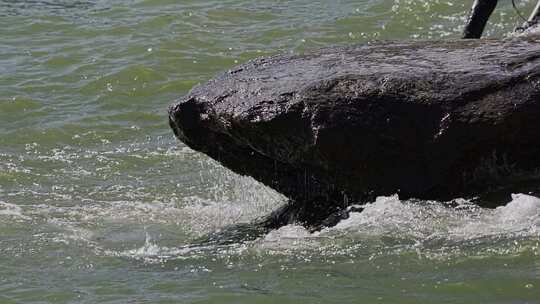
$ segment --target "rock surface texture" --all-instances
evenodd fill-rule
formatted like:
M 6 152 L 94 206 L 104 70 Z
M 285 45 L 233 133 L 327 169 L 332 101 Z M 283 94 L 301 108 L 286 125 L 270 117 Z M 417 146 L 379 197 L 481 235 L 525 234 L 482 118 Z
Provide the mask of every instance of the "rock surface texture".
M 233 69 L 194 89 L 169 109 L 170 124 L 177 137 L 193 149 L 203 152 L 237 173 L 250 176 L 282 193 L 291 200 L 290 204 L 274 215 L 270 226 L 277 226 L 294 221 L 313 227 L 332 223 L 349 204 L 368 201 L 379 195 L 399 194 L 401 198 L 412 198 L 445 200 L 491 193 L 509 194 L 520 191 L 537 191 L 540 186 L 540 40 L 538 36 L 501 40 L 425 42 L 397 42 L 324 49 L 300 55 L 282 55 L 256 59 Z M 496 199 L 483 201 L 496 204 Z

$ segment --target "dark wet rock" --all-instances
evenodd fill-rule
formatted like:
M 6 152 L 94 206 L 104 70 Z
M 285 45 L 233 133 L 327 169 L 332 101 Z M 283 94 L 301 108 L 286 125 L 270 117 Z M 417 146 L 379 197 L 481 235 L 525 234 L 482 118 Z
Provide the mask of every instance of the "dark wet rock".
M 411 198 L 445 200 L 487 193 L 500 197 L 519 191 L 538 191 L 540 171 L 540 42 L 536 36 L 506 40 L 423 42 L 398 42 L 325 49 L 300 55 L 282 55 L 257 59 L 237 67 L 194 89 L 185 98 L 169 108 L 170 123 L 177 137 L 193 149 L 203 152 L 237 173 L 250 176 L 291 198 L 291 203 L 269 217 L 265 223 L 270 228 L 297 221 L 316 228 L 323 224 L 330 225 L 341 218 L 346 207 L 353 203 L 368 201 L 379 195 L 399 194 L 401 198 Z M 479 201 L 485 204 L 497 205 L 499 200 L 492 198 Z

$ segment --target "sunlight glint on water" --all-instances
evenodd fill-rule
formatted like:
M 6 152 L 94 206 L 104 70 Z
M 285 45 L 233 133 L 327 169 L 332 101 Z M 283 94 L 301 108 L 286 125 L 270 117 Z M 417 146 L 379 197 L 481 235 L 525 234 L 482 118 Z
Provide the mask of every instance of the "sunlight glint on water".
M 20 1 L 0 0 L 0 237 L 0 303 L 359 303 L 540 303 L 540 199 L 517 193 L 507 206 L 492 210 L 479 209 L 460 199 L 458 209 L 439 202 L 399 200 L 398 196 L 382 197 L 335 227 L 312 233 L 292 224 L 253 241 L 225 246 L 193 246 L 193 241 L 209 232 L 266 215 L 285 201 L 283 197 L 246 177 L 237 176 L 175 140 L 167 124 L 166 107 L 192 87 L 237 64 L 259 56 L 331 46 L 393 39 L 457 39 L 472 1 L 368 0 L 319 1 L 295 0 L 160 1 L 156 0 Z M 492 38 L 507 36 L 520 23 L 509 1 L 501 1 L 486 34 Z M 519 9 L 529 12 L 535 1 L 517 1 Z

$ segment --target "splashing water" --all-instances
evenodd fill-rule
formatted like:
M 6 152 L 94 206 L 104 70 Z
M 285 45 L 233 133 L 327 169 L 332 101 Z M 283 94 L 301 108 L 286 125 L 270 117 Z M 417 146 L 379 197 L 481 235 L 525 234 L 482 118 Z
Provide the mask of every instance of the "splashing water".
M 332 303 L 538 303 L 540 282 L 538 199 L 518 193 L 508 205 L 492 210 L 477 208 L 464 200 L 452 202 L 454 209 L 441 202 L 401 200 L 396 196 L 381 198 L 332 228 L 311 234 L 301 226 L 288 225 L 254 241 L 223 246 L 193 244 L 201 236 L 239 222 L 248 222 L 268 213 L 286 201 L 282 196 L 248 178 L 234 175 L 211 160 L 176 141 L 167 125 L 166 107 L 193 86 L 250 59 L 280 52 L 300 53 L 313 48 L 387 40 L 416 39 L 452 39 L 458 37 L 472 1 L 377 0 L 309 1 L 232 0 L 184 1 L 132 0 L 105 1 L 0 1 L 0 246 L 0 303 Z M 485 34 L 491 38 L 508 36 L 519 23 L 510 2 L 500 2 Z M 537 1 L 527 0 L 517 2 L 523 12 L 529 11 Z
M 310 233 L 301 227 L 289 225 L 271 233 L 262 240 L 261 245 L 266 248 L 278 248 L 293 249 L 303 243 L 308 247 L 319 247 L 328 240 L 345 239 L 353 242 L 353 248 L 359 242 L 382 242 L 386 239 L 390 240 L 390 247 L 396 246 L 400 250 L 413 247 L 417 253 L 421 250 L 430 255 L 432 250 L 451 247 L 456 250 L 446 252 L 450 254 L 460 251 L 469 244 L 475 244 L 476 253 L 481 254 L 487 247 L 491 248 L 495 242 L 505 242 L 513 248 L 499 248 L 501 253 L 507 254 L 509 250 L 529 250 L 536 255 L 540 254 L 538 245 L 538 241 L 530 243 L 526 241 L 528 247 L 518 248 L 514 246 L 520 240 L 540 240 L 540 198 L 517 193 L 507 205 L 493 210 L 480 208 L 464 200 L 460 200 L 458 208 L 450 207 L 443 203 L 431 201 L 400 201 L 397 195 L 389 197 L 379 197 L 374 203 L 365 205 L 361 213 L 351 213 L 349 218 L 341 221 L 335 227 L 327 228 L 320 232 Z

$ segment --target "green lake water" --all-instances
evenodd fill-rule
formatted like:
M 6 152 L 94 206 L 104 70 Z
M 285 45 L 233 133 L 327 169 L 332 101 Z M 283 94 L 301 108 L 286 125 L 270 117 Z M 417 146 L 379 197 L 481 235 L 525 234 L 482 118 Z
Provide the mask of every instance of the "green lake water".
M 175 139 L 167 124 L 167 105 L 219 72 L 258 56 L 382 40 L 458 38 L 471 1 L 407 0 L 273 0 L 70 0 L 0 0 L 0 303 L 450 303 L 540 303 L 540 199 L 518 193 L 507 206 L 494 210 L 479 209 L 460 199 L 461 208 L 451 209 L 438 202 L 399 200 L 398 196 L 383 197 L 334 227 L 315 234 L 290 224 L 255 241 L 225 246 L 189 246 L 196 238 L 234 223 L 247 222 L 270 212 L 285 201 L 282 196 L 246 177 L 236 176 L 205 156 L 191 150 Z M 486 31 L 489 37 L 505 37 L 520 23 L 509 1 L 502 1 Z M 525 12 L 534 6 L 534 1 L 519 1 L 517 6 Z

